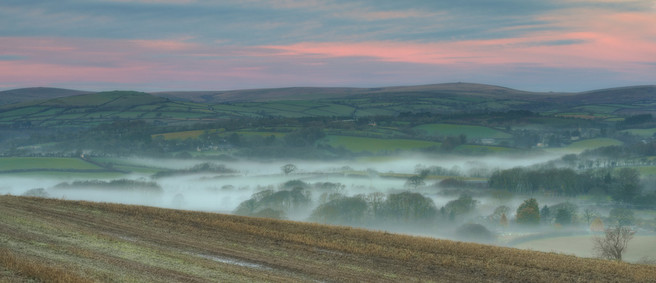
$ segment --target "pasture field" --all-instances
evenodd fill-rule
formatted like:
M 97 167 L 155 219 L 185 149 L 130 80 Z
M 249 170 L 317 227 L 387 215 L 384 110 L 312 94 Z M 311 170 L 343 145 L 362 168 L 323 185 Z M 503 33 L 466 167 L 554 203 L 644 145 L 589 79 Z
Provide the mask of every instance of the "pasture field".
M 274 136 L 277 138 L 281 138 L 286 137 L 287 133 L 278 132 L 264 131 L 236 131 L 232 132 L 226 132 L 226 135 L 229 135 L 231 133 L 236 133 L 245 136 L 256 136 L 265 137 Z
M 511 135 L 502 131 L 494 129 L 488 127 L 467 125 L 449 124 L 424 124 L 413 128 L 419 132 L 423 132 L 430 136 L 457 136 L 462 134 L 467 136 L 468 139 L 493 138 L 511 138 Z
M 625 132 L 630 134 L 639 136 L 644 137 L 653 137 L 656 132 L 656 128 L 651 128 L 647 129 L 629 129 L 621 131 L 619 132 L 623 133 Z
M 356 113 L 355 116 L 360 117 L 373 116 L 382 115 L 380 116 L 390 115 L 394 115 L 397 113 L 394 110 L 385 108 L 367 108 L 363 109 L 357 109 L 355 113 Z
M 472 154 L 498 153 L 519 151 L 514 148 L 496 146 L 474 145 L 470 145 L 464 144 L 466 145 L 460 145 L 453 151 L 458 152 Z
M 78 158 L 66 158 L 44 157 L 4 157 L 0 159 L 0 171 L 23 170 L 53 170 L 51 169 L 60 170 L 102 170 L 103 168 Z
M 48 109 L 49 108 L 43 107 L 28 107 L 24 108 L 19 108 L 12 110 L 1 112 L 2 116 L 5 117 L 10 117 L 14 118 L 29 115 L 33 115 L 41 112 Z
M 614 112 L 620 108 L 627 107 L 625 106 L 604 105 L 587 105 L 578 107 L 574 108 L 576 109 L 590 113 L 601 113 L 610 114 Z
M 593 113 L 581 112 L 565 112 L 554 115 L 557 117 L 569 118 L 584 119 L 590 120 L 599 119 L 604 119 L 612 117 L 614 117 L 610 115 Z
M 638 166 L 636 167 L 632 167 L 639 171 L 641 175 L 646 176 L 656 176 L 656 166 Z
M 40 178 L 47 178 L 49 179 L 66 181 L 83 179 L 88 180 L 92 179 L 103 180 L 108 180 L 125 177 L 124 173 L 113 171 L 96 171 L 82 172 L 53 171 L 29 171 L 25 172 L 12 172 L 10 177 L 31 177 L 39 179 Z M 117 165 L 116 168 L 123 169 Z M 147 174 L 148 172 L 142 172 Z
M 593 149 L 606 146 L 617 145 L 622 145 L 623 143 L 618 140 L 610 138 L 595 138 L 593 139 L 589 139 L 577 141 L 572 143 L 565 147 L 567 149 L 574 149 L 578 150 Z
M 250 131 L 246 130 L 242 131 L 234 131 L 226 132 L 225 129 L 212 129 L 208 130 L 196 130 L 175 132 L 163 133 L 159 134 L 155 134 L 150 137 L 155 138 L 160 136 L 167 140 L 184 140 L 190 138 L 194 139 L 199 137 L 206 132 L 211 133 L 219 133 L 223 136 L 227 136 L 233 133 L 235 133 L 246 136 L 256 136 L 267 137 L 272 135 L 278 138 L 284 137 L 287 134 L 282 132 L 264 131 Z
M 314 224 L 138 206 L 7 196 L 0 197 L 0 280 L 78 282 L 101 281 L 140 282 L 311 282 L 321 281 L 354 282 L 480 282 L 484 281 L 507 282 L 566 282 L 579 281 L 648 282 L 656 277 L 656 270 L 651 266 L 582 258 L 557 254 L 393 234 L 346 227 L 336 227 Z
M 524 249 L 529 249 L 546 252 L 552 252 L 573 255 L 580 257 L 595 257 L 593 250 L 593 235 L 581 235 L 577 236 L 556 237 L 529 241 L 514 246 L 514 247 Z M 652 235 L 637 235 L 629 242 L 626 253 L 623 257 L 623 261 L 638 263 L 645 261 L 651 261 L 656 260 L 656 236 Z
M 442 143 L 428 141 L 405 139 L 384 139 L 360 137 L 333 135 L 329 135 L 320 141 L 336 148 L 341 147 L 353 152 L 363 152 L 367 151 L 373 153 L 388 151 L 391 152 L 398 150 L 413 150 L 431 147 L 434 146 L 439 147 Z
M 152 135 L 152 138 L 157 138 L 155 137 L 161 136 L 166 140 L 173 140 L 175 139 L 180 140 L 184 140 L 188 138 L 197 138 L 206 132 L 211 133 L 222 132 L 225 130 L 223 129 L 211 129 L 209 130 L 194 130 L 188 131 L 172 132 L 168 133 L 156 134 Z

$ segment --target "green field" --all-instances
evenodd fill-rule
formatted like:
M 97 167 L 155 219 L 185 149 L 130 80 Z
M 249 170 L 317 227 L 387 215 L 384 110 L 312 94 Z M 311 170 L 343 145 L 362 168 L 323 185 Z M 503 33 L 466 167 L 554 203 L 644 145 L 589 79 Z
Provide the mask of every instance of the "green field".
M 206 132 L 209 133 L 223 132 L 225 130 L 223 129 L 212 129 L 210 130 L 194 130 L 188 131 L 172 132 L 168 133 L 156 134 L 152 135 L 152 138 L 159 137 L 157 136 L 161 136 L 166 140 L 173 140 L 175 139 L 180 140 L 184 140 L 190 138 L 197 138 Z
M 3 158 L 0 158 L 0 171 L 19 170 L 31 170 L 36 169 L 53 170 L 51 169 L 60 170 L 102 170 L 103 168 L 77 158 L 61 158 L 39 157 L 7 157 Z
M 77 172 L 73 171 L 28 171 L 26 172 L 12 172 L 10 177 L 34 178 L 38 179 L 45 178 L 65 181 L 72 180 L 77 180 L 82 179 L 89 180 L 93 179 L 104 180 L 108 180 L 120 178 L 125 177 L 124 173 L 112 171 L 95 171 L 85 172 L 81 171 Z M 146 171 L 142 173 L 151 174 L 150 171 Z M 118 165 L 117 168 L 122 169 Z M 134 172 L 139 172 L 135 170 Z
M 341 147 L 353 152 L 369 152 L 373 153 L 386 152 L 384 151 L 390 152 L 398 150 L 412 150 L 426 148 L 434 146 L 439 147 L 441 143 L 428 141 L 405 139 L 384 139 L 361 137 L 346 136 L 332 135 L 328 135 L 327 137 L 320 141 L 336 148 Z
M 656 166 L 639 166 L 637 167 L 633 167 L 636 169 L 640 172 L 641 176 L 656 176 Z
M 656 132 L 656 128 L 650 128 L 648 129 L 629 129 L 621 131 L 619 132 L 622 133 L 627 133 L 638 136 L 643 137 L 653 137 Z
M 480 126 L 450 124 L 427 124 L 414 127 L 414 129 L 421 133 L 424 133 L 429 136 L 457 136 L 462 134 L 467 136 L 468 139 L 495 138 L 512 138 L 510 134 L 492 128 Z
M 473 145 L 469 145 L 465 144 L 467 145 L 461 145 L 455 148 L 454 152 L 473 154 L 495 153 L 502 152 L 510 152 L 518 150 L 513 148 L 495 146 Z
M 578 141 L 572 143 L 565 148 L 570 149 L 579 149 L 577 150 L 593 149 L 606 146 L 618 145 L 622 145 L 622 142 L 615 139 L 607 138 L 593 138 L 595 139 L 590 139 Z

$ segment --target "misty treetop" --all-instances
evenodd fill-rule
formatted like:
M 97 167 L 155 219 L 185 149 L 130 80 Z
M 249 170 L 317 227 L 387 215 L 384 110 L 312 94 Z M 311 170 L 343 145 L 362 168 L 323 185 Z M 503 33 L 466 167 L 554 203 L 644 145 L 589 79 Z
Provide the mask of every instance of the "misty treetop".
M 570 168 L 539 168 L 535 169 L 518 167 L 510 169 L 495 171 L 488 180 L 489 188 L 505 190 L 516 193 L 529 194 L 545 192 L 561 196 L 574 196 L 584 194 L 600 192 L 610 195 L 617 202 L 631 203 L 638 202 L 641 194 L 640 175 L 635 168 L 620 168 L 616 170 L 600 169 L 583 171 L 579 172 Z
M 530 199 L 526 200 L 517 208 L 516 215 L 516 220 L 518 224 L 531 225 L 538 225 L 540 221 L 540 213 L 539 206 L 535 198 Z

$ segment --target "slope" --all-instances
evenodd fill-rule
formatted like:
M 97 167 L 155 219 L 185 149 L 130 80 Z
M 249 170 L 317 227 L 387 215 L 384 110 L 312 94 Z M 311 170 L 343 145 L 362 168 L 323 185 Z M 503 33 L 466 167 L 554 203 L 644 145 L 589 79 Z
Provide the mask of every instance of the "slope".
M 571 256 L 391 234 L 344 227 L 333 227 L 314 224 L 145 207 L 6 196 L 0 196 L 0 275 L 0 280 L 56 280 L 70 282 L 98 281 L 199 282 L 230 281 L 254 282 L 351 281 L 399 282 L 422 281 L 474 282 L 497 281 L 532 282 L 581 281 L 647 282 L 656 278 L 656 270 L 651 266 L 578 258 Z
M 328 87 L 297 87 L 287 88 L 253 89 L 222 91 L 159 92 L 152 94 L 175 100 L 190 101 L 206 103 L 245 102 L 257 102 L 287 100 L 314 100 L 327 99 L 358 98 L 363 96 L 382 95 L 394 96 L 393 95 L 431 96 L 449 94 L 466 95 L 501 98 L 521 97 L 528 98 L 532 96 L 547 95 L 542 93 L 536 93 L 489 85 L 469 83 L 446 83 L 437 84 L 410 86 L 396 86 L 373 88 L 350 88 Z
M 44 100 L 77 95 L 88 93 L 92 92 L 84 91 L 67 89 L 44 87 L 34 87 L 32 88 L 25 88 L 2 91 L 0 91 L 0 105 L 18 103 L 31 101 L 36 100 Z

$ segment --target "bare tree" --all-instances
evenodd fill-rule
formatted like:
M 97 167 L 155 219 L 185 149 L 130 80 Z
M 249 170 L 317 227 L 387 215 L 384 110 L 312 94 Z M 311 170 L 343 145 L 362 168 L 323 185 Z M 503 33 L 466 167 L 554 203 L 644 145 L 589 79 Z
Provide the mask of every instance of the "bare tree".
M 615 226 L 605 230 L 605 237 L 597 237 L 593 238 L 595 253 L 601 258 L 620 261 L 622 260 L 622 254 L 626 251 L 628 243 L 633 237 L 635 233 L 629 227 L 623 226 Z

